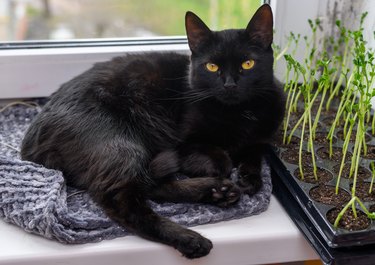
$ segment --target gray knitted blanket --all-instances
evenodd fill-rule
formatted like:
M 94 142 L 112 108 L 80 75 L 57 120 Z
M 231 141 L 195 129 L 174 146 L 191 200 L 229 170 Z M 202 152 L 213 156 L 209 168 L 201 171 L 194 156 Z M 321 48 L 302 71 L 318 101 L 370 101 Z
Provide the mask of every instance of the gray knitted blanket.
M 40 107 L 32 103 L 31 105 L 17 104 L 0 109 L 0 217 L 5 221 L 16 225 L 28 232 L 40 235 L 44 237 L 66 243 L 81 243 L 96 242 L 106 239 L 110 239 L 127 235 L 130 233 L 109 219 L 104 213 L 90 198 L 86 192 L 66 186 L 61 172 L 45 168 L 37 164 L 21 160 L 19 153 L 20 144 L 25 131 L 33 119 L 40 111 Z M 181 203 L 164 203 L 160 204 L 150 201 L 149 203 L 156 212 L 182 225 L 192 226 L 240 218 L 261 213 L 266 210 L 269 204 L 272 187 L 269 167 L 264 164 L 262 172 L 263 176 L 263 187 L 257 194 L 251 197 L 244 194 L 238 204 L 225 209 L 210 205 Z M 236 177 L 235 170 L 231 176 Z

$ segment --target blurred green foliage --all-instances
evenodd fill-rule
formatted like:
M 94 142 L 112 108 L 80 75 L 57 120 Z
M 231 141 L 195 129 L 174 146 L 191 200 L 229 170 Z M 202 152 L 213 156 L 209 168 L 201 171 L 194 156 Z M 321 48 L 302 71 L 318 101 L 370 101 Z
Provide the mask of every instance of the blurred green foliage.
M 134 16 L 132 20 L 137 20 L 146 28 L 160 35 L 185 35 L 184 18 L 186 11 L 191 11 L 198 15 L 211 29 L 216 30 L 231 28 L 245 28 L 250 19 L 260 5 L 262 1 L 258 0 L 235 0 L 231 1 L 227 0 L 151 0 L 147 1 L 129 1 L 129 5 L 123 6 L 128 8 L 126 14 Z
M 198 15 L 212 30 L 219 30 L 233 28 L 245 28 L 253 14 L 263 1 L 259 0 L 145 0 L 141 1 L 131 0 L 56 0 L 29 0 L 26 4 L 26 33 L 22 38 L 27 39 L 38 39 L 61 38 L 61 33 L 67 34 L 73 38 L 96 38 L 129 37 L 185 35 L 185 11 L 191 11 Z M 15 25 L 8 27 L 13 29 L 21 23 L 15 21 Z

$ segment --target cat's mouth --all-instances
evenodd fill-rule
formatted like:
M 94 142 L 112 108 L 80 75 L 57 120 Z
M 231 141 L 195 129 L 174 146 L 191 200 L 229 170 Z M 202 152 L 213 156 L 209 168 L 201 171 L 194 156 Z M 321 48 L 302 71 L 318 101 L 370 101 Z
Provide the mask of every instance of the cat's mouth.
M 216 96 L 217 100 L 225 104 L 230 105 L 235 105 L 241 103 L 244 99 L 242 95 L 241 97 L 241 94 L 237 92 L 237 93 L 233 91 L 224 91 Z

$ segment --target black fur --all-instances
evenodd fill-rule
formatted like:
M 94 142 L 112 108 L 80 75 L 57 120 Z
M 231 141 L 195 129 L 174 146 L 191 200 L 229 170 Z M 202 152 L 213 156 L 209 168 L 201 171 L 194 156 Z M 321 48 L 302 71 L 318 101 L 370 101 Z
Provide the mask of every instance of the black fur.
M 197 258 L 208 254 L 212 247 L 212 242 L 197 233 L 182 227 L 154 213 L 147 204 L 147 199 L 161 201 L 210 203 L 225 207 L 237 202 L 242 192 L 252 195 L 261 187 L 260 164 L 264 146 L 278 127 L 283 116 L 284 100 L 281 89 L 275 84 L 273 76 L 272 27 L 272 14 L 269 6 L 265 5 L 259 9 L 245 30 L 210 31 L 199 18 L 189 11 L 186 16 L 186 28 L 192 54 L 190 60 L 188 56 L 172 53 L 157 53 L 131 54 L 115 58 L 108 62 L 98 63 L 92 68 L 63 85 L 54 94 L 30 127 L 23 141 L 21 158 L 42 164 L 47 167 L 62 170 L 69 185 L 87 190 L 113 220 L 143 237 L 173 246 L 188 258 Z M 237 184 L 227 179 L 233 166 L 239 167 L 241 177 Z M 256 61 L 252 70 L 241 70 L 241 64 L 248 59 Z M 205 68 L 207 61 L 219 65 L 220 70 L 214 74 Z M 192 177 L 184 180 L 176 180 L 171 177 L 177 171 Z

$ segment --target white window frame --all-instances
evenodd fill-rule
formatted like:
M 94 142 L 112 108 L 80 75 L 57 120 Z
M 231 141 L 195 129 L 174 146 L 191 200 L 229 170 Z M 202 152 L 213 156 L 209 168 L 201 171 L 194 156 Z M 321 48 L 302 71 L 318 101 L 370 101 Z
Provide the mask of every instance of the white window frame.
M 187 42 L 185 37 L 166 37 L 162 38 L 142 39 L 118 39 L 84 40 L 69 42 L 48 42 L 40 43 L 40 48 L 35 48 L 33 42 L 13 43 L 13 48 L 6 47 L 6 45 L 0 43 L 0 98 L 15 98 L 44 97 L 48 96 L 62 84 L 92 66 L 95 62 L 104 61 L 116 56 L 131 52 L 156 51 L 165 51 L 188 52 Z M 321 3 L 330 0 L 321 0 L 317 1 L 305 0 L 273 0 L 264 2 L 269 2 L 274 12 L 275 24 L 278 29 L 275 36 L 275 42 L 283 44 L 283 39 L 288 33 L 286 29 L 299 32 L 308 31 L 306 19 L 316 17 Z M 49 44 L 45 49 L 44 45 Z
M 68 47 L 60 42 L 49 42 L 49 49 L 42 45 L 38 48 L 30 48 L 35 46 L 32 42 L 24 43 L 24 46 L 11 49 L 6 49 L 0 50 L 0 98 L 4 99 L 17 98 L 42 97 L 48 96 L 58 88 L 63 83 L 69 80 L 75 76 L 90 68 L 94 63 L 108 60 L 113 57 L 122 55 L 125 53 L 151 51 L 175 51 L 177 52 L 188 51 L 187 41 L 185 37 L 167 37 L 169 38 L 137 39 L 126 39 L 87 41 L 83 40 L 74 42 L 75 46 Z

